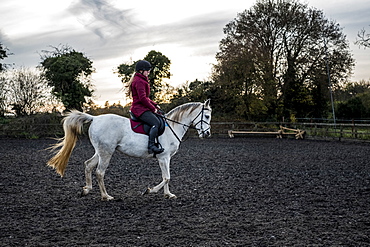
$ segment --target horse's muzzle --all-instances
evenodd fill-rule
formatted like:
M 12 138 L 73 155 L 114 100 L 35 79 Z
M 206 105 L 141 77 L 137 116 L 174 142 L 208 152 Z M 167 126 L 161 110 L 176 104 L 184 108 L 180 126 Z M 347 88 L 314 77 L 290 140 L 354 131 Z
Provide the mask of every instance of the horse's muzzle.
M 207 131 L 202 132 L 199 136 L 201 138 L 207 138 L 211 136 L 211 132 L 209 130 Z

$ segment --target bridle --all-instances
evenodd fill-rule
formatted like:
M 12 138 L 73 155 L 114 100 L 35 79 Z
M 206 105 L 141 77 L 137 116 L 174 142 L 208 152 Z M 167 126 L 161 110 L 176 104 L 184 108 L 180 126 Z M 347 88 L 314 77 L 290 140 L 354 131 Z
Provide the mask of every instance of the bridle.
M 193 118 L 192 125 L 195 127 L 192 127 L 198 131 L 200 130 L 204 137 L 205 132 L 206 133 L 209 129 L 210 131 L 210 124 L 208 124 L 204 119 L 203 121 L 204 112 L 205 108 L 203 103 L 202 108 L 202 109 L 194 119 Z M 201 115 L 201 116 L 200 120 L 196 123 L 194 125 L 194 120 L 198 118 L 199 115 Z M 207 124 L 208 126 L 208 128 L 204 130 L 203 127 L 203 123 Z M 196 128 L 196 127 L 200 122 L 201 126 L 200 129 Z
M 203 103 L 202 108 L 202 109 L 191 122 L 191 124 L 189 125 L 183 123 L 170 119 L 163 115 L 160 115 L 165 121 L 166 124 L 175 136 L 180 143 L 184 142 L 181 140 L 173 129 L 167 122 L 168 121 L 178 124 L 183 126 L 183 128 L 187 127 L 188 128 L 194 129 L 201 132 L 204 137 L 205 135 L 205 134 L 209 129 L 210 131 L 210 124 L 203 120 L 204 113 L 205 107 Z M 203 123 L 208 125 L 208 128 L 204 130 L 203 127 Z M 200 120 L 196 123 L 193 122 L 200 116 L 201 116 Z M 200 128 L 195 127 L 200 123 Z

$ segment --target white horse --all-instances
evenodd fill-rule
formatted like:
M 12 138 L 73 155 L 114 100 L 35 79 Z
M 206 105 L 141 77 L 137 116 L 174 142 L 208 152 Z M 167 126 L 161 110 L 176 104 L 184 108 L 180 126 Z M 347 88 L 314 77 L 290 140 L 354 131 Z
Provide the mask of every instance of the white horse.
M 108 195 L 104 184 L 104 175 L 113 153 L 117 150 L 129 156 L 145 158 L 152 158 L 153 154 L 148 153 L 148 135 L 135 133 L 131 128 L 129 119 L 113 114 L 107 114 L 94 116 L 74 110 L 63 119 L 63 126 L 65 134 L 61 141 L 54 146 L 54 148 L 61 147 L 57 154 L 49 160 L 47 164 L 55 169 L 63 177 L 67 164 L 73 149 L 76 143 L 78 134 L 81 134 L 82 128 L 84 123 L 92 122 L 88 131 L 90 140 L 95 150 L 95 154 L 89 160 L 85 161 L 85 167 L 86 185 L 83 189 L 82 195 L 87 195 L 92 188 L 92 171 L 97 165 L 96 174 L 101 194 L 102 200 L 110 200 L 114 199 L 112 196 Z M 177 197 L 169 191 L 170 171 L 170 159 L 178 150 L 182 138 L 192 125 L 197 131 L 200 138 L 208 137 L 211 135 L 210 130 L 211 112 L 210 101 L 208 100 L 204 103 L 189 103 L 178 106 L 165 115 L 167 125 L 163 134 L 159 137 L 159 141 L 164 149 L 164 152 L 156 155 L 162 172 L 162 182 L 153 188 L 148 188 L 145 193 L 156 193 L 164 186 L 164 197 L 173 198 Z

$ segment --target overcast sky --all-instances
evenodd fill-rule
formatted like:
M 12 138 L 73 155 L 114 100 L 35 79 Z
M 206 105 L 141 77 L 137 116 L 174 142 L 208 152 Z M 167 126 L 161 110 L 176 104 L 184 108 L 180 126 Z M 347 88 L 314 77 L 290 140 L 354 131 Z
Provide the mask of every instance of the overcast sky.
M 119 64 L 142 59 L 151 49 L 161 52 L 172 61 L 170 83 L 175 86 L 194 79 L 205 80 L 209 77 L 211 70 L 211 64 L 215 63 L 215 55 L 218 50 L 219 41 L 223 38 L 223 28 L 241 12 L 255 4 L 255 0 L 227 0 L 223 1 L 199 0 L 176 1 L 166 0 L 151 1 L 145 0 L 138 1 L 118 0 L 1 0 L 0 9 L 0 42 L 8 48 L 13 55 L 1 62 L 13 63 L 17 66 L 36 67 L 41 62 L 39 53 L 43 50 L 51 50 L 50 45 L 68 44 L 76 50 L 84 52 L 86 56 L 92 60 L 96 71 L 93 75 L 93 82 L 95 86 L 95 101 L 102 104 L 106 101 L 125 103 L 124 96 L 120 90 L 122 86 L 119 78 L 113 72 Z M 354 45 L 358 31 L 364 28 L 370 33 L 370 4 L 368 0 L 308 0 L 303 2 L 323 11 L 326 17 L 339 23 L 347 37 L 356 62 L 354 73 L 352 80 L 370 79 L 370 49 L 364 49 Z

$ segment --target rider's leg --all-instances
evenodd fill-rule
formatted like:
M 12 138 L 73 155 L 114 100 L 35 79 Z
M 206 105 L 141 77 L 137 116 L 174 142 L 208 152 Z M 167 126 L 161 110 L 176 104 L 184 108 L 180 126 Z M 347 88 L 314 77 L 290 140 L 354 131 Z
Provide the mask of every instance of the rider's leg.
M 155 139 L 158 135 L 159 125 L 160 127 L 160 122 L 156 115 L 153 113 L 149 111 L 146 111 L 139 117 L 140 119 L 153 127 L 150 129 L 149 136 L 148 149 L 149 153 L 154 153 L 158 154 L 163 152 L 164 150 L 163 148 L 159 148 L 156 146 L 155 145 Z

